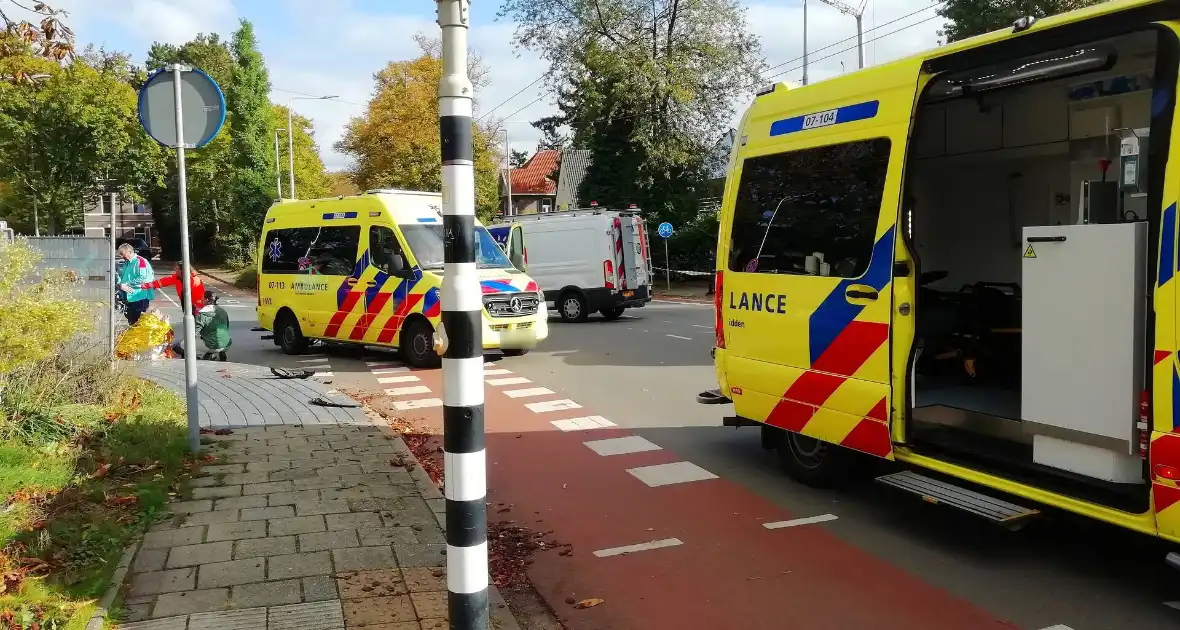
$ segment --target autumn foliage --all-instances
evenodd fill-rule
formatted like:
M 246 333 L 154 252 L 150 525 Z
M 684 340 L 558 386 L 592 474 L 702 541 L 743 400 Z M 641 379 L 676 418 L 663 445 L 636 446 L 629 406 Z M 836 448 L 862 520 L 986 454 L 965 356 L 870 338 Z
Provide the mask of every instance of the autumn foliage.
M 374 76 L 376 83 L 374 94 L 363 115 L 352 119 L 335 148 L 353 158 L 354 164 L 348 175 L 359 189 L 392 188 L 429 191 L 441 191 L 441 164 L 439 127 L 438 88 L 442 75 L 442 65 L 436 41 L 419 36 L 418 41 L 423 53 L 413 60 L 391 62 Z M 494 144 L 494 128 L 477 123 L 474 135 L 475 153 L 476 207 L 481 218 L 491 218 L 498 206 L 498 171 L 502 159 Z M 480 77 L 487 73 L 477 63 L 470 72 L 478 88 Z

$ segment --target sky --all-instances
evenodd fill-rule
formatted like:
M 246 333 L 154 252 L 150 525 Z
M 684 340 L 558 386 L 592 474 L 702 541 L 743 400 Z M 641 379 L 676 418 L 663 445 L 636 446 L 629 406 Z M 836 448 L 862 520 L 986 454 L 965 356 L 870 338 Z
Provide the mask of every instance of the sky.
M 349 159 L 332 148 L 350 118 L 362 114 L 374 87 L 373 74 L 390 61 L 412 59 L 419 53 L 413 34 L 436 35 L 435 4 L 432 0 L 50 0 L 50 5 L 69 12 L 66 22 L 75 31 L 80 49 L 89 43 L 126 53 L 141 63 L 153 41 L 181 44 L 199 33 L 219 32 L 227 40 L 241 18 L 252 20 L 269 69 L 274 103 L 287 104 L 293 97 L 334 95 L 335 101 L 292 100 L 293 110 L 314 120 L 317 141 L 328 170 L 345 170 Z M 490 84 L 477 97 L 482 112 L 498 106 L 493 115 L 503 119 L 513 149 L 533 151 L 540 134 L 527 123 L 554 112 L 553 99 L 544 92 L 544 81 L 507 100 L 544 73 L 546 66 L 532 51 L 515 49 L 511 39 L 516 25 L 496 18 L 501 0 L 473 0 L 469 43 L 490 68 Z M 881 63 L 935 46 L 941 22 L 931 0 L 868 0 L 864 16 L 866 65 Z M 774 82 L 801 80 L 803 0 L 742 0 L 751 32 L 758 36 Z M 856 69 L 855 20 L 818 0 L 807 3 L 811 82 Z M 733 127 L 749 100 L 735 102 L 738 112 Z

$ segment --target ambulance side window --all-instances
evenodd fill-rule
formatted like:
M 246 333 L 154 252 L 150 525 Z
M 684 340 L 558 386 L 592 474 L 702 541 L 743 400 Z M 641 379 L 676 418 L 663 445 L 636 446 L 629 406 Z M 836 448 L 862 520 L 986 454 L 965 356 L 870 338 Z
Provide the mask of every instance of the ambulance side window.
M 320 228 L 318 236 L 308 252 L 309 265 L 308 272 L 313 275 L 348 276 L 352 275 L 356 263 L 359 246 L 360 226 L 329 226 Z
M 871 257 L 888 167 L 890 140 L 881 138 L 805 149 L 745 159 L 735 205 L 729 266 L 730 271 L 856 278 L 864 274 Z
M 318 228 L 311 227 L 297 228 L 273 229 L 267 232 L 263 239 L 264 243 L 262 266 L 262 273 L 303 273 L 309 261 L 305 258 L 319 232 Z
M 404 268 L 405 260 L 401 245 L 392 229 L 384 226 L 372 226 L 369 233 L 370 247 L 370 258 L 372 265 L 381 271 L 391 275 L 395 274 L 394 259 L 400 259 Z

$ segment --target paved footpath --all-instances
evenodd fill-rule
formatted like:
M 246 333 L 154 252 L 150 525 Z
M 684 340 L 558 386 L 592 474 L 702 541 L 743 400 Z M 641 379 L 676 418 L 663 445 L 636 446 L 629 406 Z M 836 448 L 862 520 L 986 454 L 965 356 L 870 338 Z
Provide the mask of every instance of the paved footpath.
M 220 461 L 204 466 L 188 500 L 171 504 L 173 516 L 148 531 L 131 562 L 125 589 L 126 630 L 332 630 L 362 628 L 369 630 L 430 630 L 447 628 L 445 502 L 405 445 L 388 427 L 374 424 L 358 409 L 325 408 L 306 404 L 314 396 L 337 399 L 325 385 L 310 381 L 276 379 L 261 368 L 227 363 L 200 363 L 203 405 L 217 405 L 224 413 L 212 427 L 235 427 L 231 435 L 206 435 L 220 443 L 210 449 Z M 140 370 L 144 375 L 176 390 L 182 389 L 183 362 L 165 361 Z M 493 628 L 508 630 L 518 627 L 493 591 Z

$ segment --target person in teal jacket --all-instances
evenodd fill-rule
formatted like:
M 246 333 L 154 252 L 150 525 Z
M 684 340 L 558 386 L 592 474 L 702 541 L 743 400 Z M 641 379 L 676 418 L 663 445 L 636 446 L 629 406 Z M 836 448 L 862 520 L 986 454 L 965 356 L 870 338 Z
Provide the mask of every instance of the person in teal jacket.
M 129 244 L 122 244 L 117 251 L 117 256 L 125 261 L 119 272 L 119 289 L 125 294 L 126 306 L 125 314 L 129 325 L 134 325 L 148 309 L 151 301 L 154 297 L 154 290 L 143 286 L 154 281 L 154 272 L 150 263 L 145 259 L 137 254 L 134 248 Z

